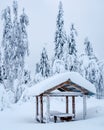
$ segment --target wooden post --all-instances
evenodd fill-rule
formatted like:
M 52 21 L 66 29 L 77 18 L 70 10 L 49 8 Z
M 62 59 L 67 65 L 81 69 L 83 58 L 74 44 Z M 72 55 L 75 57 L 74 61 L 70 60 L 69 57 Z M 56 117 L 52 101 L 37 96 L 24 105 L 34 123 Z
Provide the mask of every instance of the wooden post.
M 68 100 L 68 96 L 66 96 L 66 113 L 70 112 L 69 111 Z
M 75 96 L 72 96 L 72 112 L 74 115 L 75 118 Z
M 39 110 L 38 97 L 37 95 L 36 97 L 36 120 L 38 120 Z
M 86 97 L 86 95 L 83 95 L 83 119 L 85 119 L 86 118 L 87 110 Z
M 46 123 L 49 123 L 50 119 L 50 100 L 49 95 L 47 95 L 46 100 Z
M 43 96 L 40 96 L 40 122 L 43 123 Z

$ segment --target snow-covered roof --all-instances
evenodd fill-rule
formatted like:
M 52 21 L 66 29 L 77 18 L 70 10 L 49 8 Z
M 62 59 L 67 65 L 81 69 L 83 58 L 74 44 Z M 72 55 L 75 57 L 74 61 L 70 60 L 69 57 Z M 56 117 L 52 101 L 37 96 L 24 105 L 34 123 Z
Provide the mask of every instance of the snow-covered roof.
M 79 74 L 80 73 L 74 72 L 68 72 L 59 74 L 56 75 L 51 77 L 44 80 L 39 83 L 38 83 L 32 87 L 30 89 L 29 87 L 28 94 L 28 95 L 32 96 L 37 95 L 39 95 L 43 93 L 47 90 L 52 88 L 60 84 L 61 83 L 62 83 L 68 80 L 69 79 L 74 83 L 84 88 L 93 93 L 96 93 L 95 86 L 88 81 Z

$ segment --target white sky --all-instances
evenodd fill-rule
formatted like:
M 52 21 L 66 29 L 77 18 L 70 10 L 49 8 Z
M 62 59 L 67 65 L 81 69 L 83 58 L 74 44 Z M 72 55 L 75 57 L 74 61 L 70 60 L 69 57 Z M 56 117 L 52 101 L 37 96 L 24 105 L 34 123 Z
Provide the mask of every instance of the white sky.
M 78 32 L 78 41 L 77 45 L 80 51 L 82 52 L 84 39 L 87 35 L 88 36 L 94 48 L 95 53 L 101 60 L 104 59 L 104 32 L 104 0 L 62 0 L 63 4 L 64 13 L 65 27 L 65 28 L 68 34 L 70 27 L 70 23 L 74 23 L 76 28 Z M 35 63 L 39 60 L 40 56 L 40 52 L 45 45 L 48 50 L 48 52 L 51 56 L 53 52 L 54 44 L 54 37 L 56 26 L 56 19 L 58 10 L 58 6 L 59 0 L 18 0 L 19 2 L 19 15 L 21 11 L 22 13 L 22 8 L 24 7 L 27 14 L 29 16 L 30 24 L 28 28 L 29 41 L 30 49 L 29 66 L 32 70 L 35 69 Z M 8 5 L 12 6 L 12 0 L 0 0 L 0 11 L 6 7 Z M 0 40 L 2 36 L 2 22 L 0 19 Z

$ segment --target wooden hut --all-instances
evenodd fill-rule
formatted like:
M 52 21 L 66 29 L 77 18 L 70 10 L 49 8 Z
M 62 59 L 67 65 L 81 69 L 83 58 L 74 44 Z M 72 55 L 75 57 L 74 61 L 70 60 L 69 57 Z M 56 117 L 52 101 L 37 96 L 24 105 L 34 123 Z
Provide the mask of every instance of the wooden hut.
M 37 84 L 33 87 L 30 90 L 30 95 L 32 95 L 36 97 L 36 120 L 42 123 L 44 122 L 43 115 L 44 111 L 43 107 L 44 105 L 43 98 L 47 99 L 46 100 L 47 107 L 46 108 L 46 117 L 45 122 L 49 123 L 48 122 L 50 121 L 50 117 L 53 116 L 55 123 L 59 117 L 62 120 L 70 120 L 74 118 L 75 118 L 75 97 L 81 96 L 83 99 L 83 119 L 85 119 L 86 115 L 86 96 L 88 95 L 90 96 L 94 94 L 95 92 L 95 88 L 91 83 L 86 80 L 79 74 L 75 72 L 68 72 L 66 73 L 58 74 L 41 82 Z M 65 101 L 66 107 L 65 113 L 55 112 L 57 113 L 51 113 L 50 110 L 50 97 L 65 97 Z M 71 103 L 72 109 L 72 113 L 69 113 L 69 96 L 72 100 L 72 105 Z

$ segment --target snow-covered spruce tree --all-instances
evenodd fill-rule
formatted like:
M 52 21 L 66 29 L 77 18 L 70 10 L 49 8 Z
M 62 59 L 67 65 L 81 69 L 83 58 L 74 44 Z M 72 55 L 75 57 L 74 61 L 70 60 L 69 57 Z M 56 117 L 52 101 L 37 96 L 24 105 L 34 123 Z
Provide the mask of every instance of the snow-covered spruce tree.
M 2 19 L 3 17 L 4 22 L 4 26 L 3 37 L 2 44 L 4 56 L 3 59 L 3 64 L 5 71 L 6 75 L 6 79 L 4 83 L 6 87 L 6 89 L 10 90 L 13 94 L 15 99 L 13 99 L 13 102 L 17 102 L 17 100 L 16 96 L 18 96 L 16 90 L 17 92 L 20 87 L 17 86 L 20 85 L 21 85 L 22 81 L 21 81 L 23 74 L 24 70 L 24 66 L 25 58 L 28 53 L 28 39 L 27 34 L 26 27 L 28 24 L 28 18 L 24 11 L 24 9 L 22 15 L 21 15 L 19 20 L 18 15 L 18 5 L 17 1 L 15 1 L 13 2 L 13 6 L 14 18 L 12 23 L 11 18 L 11 12 L 10 7 L 7 7 L 3 12 Z M 16 86 L 15 83 L 15 79 L 16 81 Z M 21 93 L 22 95 L 22 92 Z
M 15 79 L 21 76 L 22 74 L 22 72 L 24 68 L 24 63 L 26 54 L 28 54 L 28 37 L 26 29 L 26 27 L 28 24 L 29 22 L 28 17 L 25 13 L 23 8 L 23 12 L 21 16 L 20 15 L 20 20 L 18 20 L 18 6 L 17 1 L 14 1 L 13 4 L 14 19 L 13 24 L 13 47 L 14 53 L 12 57 L 13 57 L 13 63 L 14 67 L 13 67 L 14 69 Z
M 80 74 L 86 78 L 88 79 L 88 68 L 90 61 L 90 59 L 95 59 L 92 61 L 97 61 L 97 59 L 94 55 L 92 46 L 89 40 L 87 39 L 89 38 L 85 38 L 84 43 L 84 54 L 82 54 L 79 56 L 80 70 Z
M 40 65 L 41 64 L 37 63 L 36 64 L 35 74 L 39 73 L 40 71 Z
M 20 31 L 20 27 L 18 19 L 18 5 L 17 1 L 13 1 L 13 11 L 14 15 L 13 24 L 13 36 L 12 34 L 13 40 L 13 44 L 12 48 L 14 53 L 13 52 L 12 58 L 13 66 L 13 70 L 14 80 L 18 78 L 19 63 L 19 59 L 20 61 L 18 54 L 18 47 L 20 43 L 21 35 Z
M 86 71 L 86 76 L 85 76 L 89 81 L 90 79 L 90 82 L 94 83 L 96 79 L 95 79 L 98 74 L 97 74 L 99 66 L 98 68 L 98 61 L 97 57 L 95 57 L 92 46 L 89 40 L 87 39 L 89 38 L 85 38 L 85 43 L 84 41 L 85 49 L 85 55 L 87 56 L 88 60 L 89 61 L 87 66 L 85 67 L 87 68 Z
M 45 48 L 44 47 L 41 54 L 40 63 L 40 72 L 42 77 L 45 78 L 49 77 L 50 75 L 50 66 L 48 57 L 47 52 Z
M 91 44 L 89 40 L 87 39 L 89 38 L 85 38 L 85 42 L 84 43 L 85 47 L 85 51 L 86 55 L 88 55 L 90 57 L 94 56 L 93 51 L 92 45 Z
M 55 44 L 55 57 L 54 55 L 55 59 L 60 59 L 61 60 L 63 56 L 63 47 L 65 43 L 66 39 L 65 38 L 64 23 L 63 14 L 63 8 L 61 0 L 59 4 L 59 9 L 57 17 L 56 29 L 55 36 L 55 42 L 54 40 Z
M 25 56 L 27 55 L 28 57 L 29 53 L 28 42 L 28 37 L 26 27 L 28 26 L 29 22 L 28 16 L 26 15 L 24 10 L 23 8 L 23 12 L 21 16 L 20 17 L 20 35 L 21 33 L 20 44 L 18 46 L 18 51 L 16 52 L 20 55 L 18 56 L 22 58 L 20 62 L 20 67 L 21 65 L 22 69 L 24 68 L 24 64 Z
M 98 86 L 100 87 L 97 89 L 97 97 L 100 98 L 104 98 L 104 61 L 99 61 L 98 65 L 99 65 L 100 72 L 99 81 L 98 85 L 99 84 Z
M 100 67 L 101 75 L 101 80 L 102 78 L 101 83 L 101 87 L 102 85 L 101 90 L 101 95 L 104 99 L 104 61 L 102 67 Z
M 102 83 L 103 78 L 102 80 L 102 74 L 100 70 L 98 65 L 98 61 L 97 61 L 94 59 L 90 59 L 89 62 L 89 64 L 86 70 L 86 77 L 89 81 L 95 85 L 96 89 L 97 98 L 100 98 L 102 89 L 103 88 Z
M 64 72 L 65 71 L 65 67 L 64 60 L 65 62 L 64 51 L 67 51 L 65 50 L 64 50 L 64 46 L 67 41 L 67 38 L 66 33 L 64 29 L 64 25 L 63 12 L 64 14 L 63 10 L 63 6 L 61 1 L 60 0 L 58 13 L 57 17 L 56 26 L 55 38 L 54 43 L 55 41 L 54 57 L 52 61 L 52 64 L 51 75 L 58 73 Z
M 17 32 L 21 34 L 19 36 L 18 34 L 17 42 L 18 42 L 16 47 L 15 56 L 15 71 L 17 74 L 17 78 L 22 82 L 21 80 L 24 72 L 25 58 L 25 57 L 29 55 L 28 42 L 28 37 L 26 29 L 26 27 L 28 24 L 29 22 L 28 17 L 25 13 L 23 8 L 23 12 L 21 16 L 20 15 L 19 28 L 18 27 L 18 23 L 17 26 Z
M 0 83 L 4 82 L 3 81 L 2 72 L 2 66 L 1 53 L 1 48 L 0 50 Z
M 7 76 L 7 80 L 10 81 L 9 83 L 8 81 L 7 89 L 11 89 L 12 87 L 12 85 L 8 84 L 11 82 L 12 83 L 12 77 L 11 79 L 12 75 L 11 76 L 12 68 L 12 54 L 13 56 L 12 43 L 13 43 L 12 40 L 12 26 L 11 15 L 11 11 L 9 5 L 4 11 L 3 9 L 2 19 L 4 22 L 4 27 L 2 41 L 2 45 L 4 53 L 3 56 L 4 54 L 3 59 L 3 64 L 5 71 L 5 72 Z
M 22 78 L 20 83 L 19 81 L 18 83 L 18 80 L 15 80 L 15 96 L 14 94 L 15 98 L 15 102 L 18 102 L 26 88 L 31 86 L 31 81 L 30 72 L 28 70 L 24 70 L 23 75 L 21 78 Z
M 70 34 L 67 39 L 66 46 L 65 44 L 66 47 L 64 53 L 66 52 L 64 60 L 66 58 L 65 62 L 65 66 L 66 70 L 74 71 L 78 71 L 78 61 L 77 57 L 78 59 L 77 55 L 76 40 L 77 32 L 75 28 L 74 29 L 74 24 L 71 24 L 70 33 Z
M 0 53 L 0 83 L 4 84 L 3 83 L 6 78 L 7 80 L 7 76 L 5 72 L 5 68 L 3 64 L 3 60 L 1 54 L 1 50 Z
M 19 79 L 18 80 L 19 83 L 17 84 L 21 86 L 22 84 L 22 80 L 24 76 L 24 68 L 25 56 L 29 54 L 28 49 L 28 37 L 26 29 L 26 27 L 28 24 L 29 22 L 28 17 L 25 13 L 23 8 L 23 12 L 21 16 L 20 15 L 20 20 L 18 20 L 18 6 L 17 1 L 14 1 L 13 6 L 14 15 L 13 28 L 13 39 L 14 49 L 13 47 L 14 51 L 14 54 L 13 59 L 14 57 L 13 61 L 14 59 L 13 63 L 14 61 L 14 69 L 15 79 Z M 18 92 L 19 92 L 19 95 L 22 95 L 22 90 L 24 90 L 20 87 L 18 87 L 14 90 L 16 91 L 18 91 L 14 93 L 16 94 L 15 97 L 18 96 Z
M 87 39 L 89 38 L 86 38 L 84 43 L 85 47 L 85 54 L 83 54 L 81 58 L 82 58 L 82 62 L 79 63 L 83 63 L 81 65 L 81 71 L 79 71 L 83 73 L 81 74 L 92 83 L 95 85 L 96 89 L 97 95 L 99 95 L 98 93 L 102 92 L 101 91 L 102 85 L 101 81 L 102 83 L 102 77 L 100 69 L 98 63 L 99 61 L 95 55 L 93 51 L 93 48 L 89 40 Z
M 69 49 L 69 54 L 72 55 L 77 55 L 76 52 L 77 54 L 76 43 L 76 39 L 75 41 L 77 34 L 77 32 L 75 28 L 74 29 L 74 24 L 71 24 L 70 32 L 69 45 L 68 43 Z
M 36 83 L 43 80 L 44 78 L 44 76 L 43 78 L 40 70 L 40 62 L 38 63 L 37 61 L 35 69 L 35 74 L 34 83 Z
M 88 75 L 88 71 L 87 73 L 89 64 L 90 62 L 92 65 L 90 65 L 90 67 L 94 65 L 95 64 L 92 64 L 91 60 L 92 62 L 93 60 L 93 63 L 98 61 L 96 57 L 94 56 L 93 47 L 92 49 L 91 44 L 89 40 L 87 39 L 89 38 L 85 38 L 84 45 L 85 50 L 84 48 L 84 54 L 81 54 L 79 58 L 80 66 L 80 74 L 84 76 L 85 78 L 89 77 L 86 75 Z M 90 50 L 92 51 L 89 51 Z
M 22 80 L 23 84 L 27 85 L 27 83 L 29 87 L 30 86 L 31 80 L 31 75 L 30 71 L 26 70 L 24 70 L 23 77 L 23 82 Z

